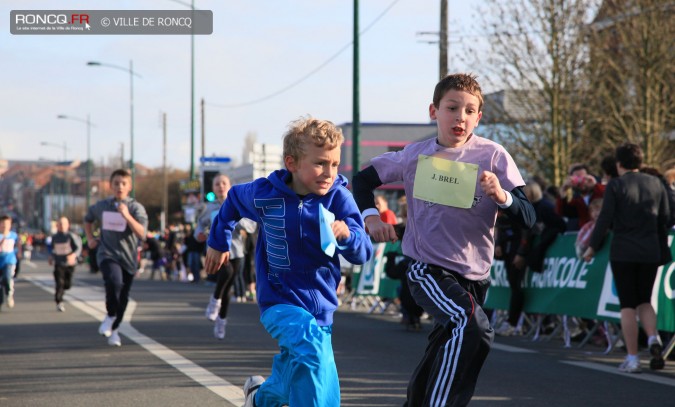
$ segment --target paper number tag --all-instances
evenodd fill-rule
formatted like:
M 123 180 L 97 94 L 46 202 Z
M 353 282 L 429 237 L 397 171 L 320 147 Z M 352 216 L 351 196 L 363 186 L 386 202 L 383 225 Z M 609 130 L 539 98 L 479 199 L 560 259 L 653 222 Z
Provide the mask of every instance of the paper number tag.
M 337 242 L 332 230 L 331 225 L 335 220 L 335 215 L 329 211 L 320 203 L 319 205 L 320 209 L 319 214 L 321 247 L 325 254 L 330 257 L 334 256 L 336 248 L 344 249 L 348 246 L 340 246 Z
M 478 165 L 459 162 L 432 156 L 419 155 L 414 183 L 413 196 L 418 199 L 448 206 L 463 208 L 470 208 L 473 204 L 477 181 Z
M 104 211 L 102 215 L 102 229 L 105 230 L 120 232 L 125 232 L 127 225 L 126 221 L 119 212 Z

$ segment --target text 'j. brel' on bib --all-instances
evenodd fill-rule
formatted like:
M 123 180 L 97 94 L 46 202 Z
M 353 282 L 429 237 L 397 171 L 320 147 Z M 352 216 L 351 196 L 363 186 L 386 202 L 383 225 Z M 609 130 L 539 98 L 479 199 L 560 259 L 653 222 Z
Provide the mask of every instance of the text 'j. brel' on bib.
M 478 165 L 454 161 L 442 158 L 424 155 L 419 155 L 414 183 L 413 194 L 414 198 L 443 205 L 461 208 L 469 208 L 473 205 L 478 173 Z

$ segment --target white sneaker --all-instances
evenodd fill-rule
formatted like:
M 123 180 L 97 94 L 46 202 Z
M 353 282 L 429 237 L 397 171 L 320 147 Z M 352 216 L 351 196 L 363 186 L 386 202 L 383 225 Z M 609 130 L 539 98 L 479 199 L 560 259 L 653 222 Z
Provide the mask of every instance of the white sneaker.
M 222 319 L 218 316 L 215 321 L 214 328 L 214 337 L 218 339 L 224 339 L 226 333 L 226 329 L 227 319 Z
M 219 299 L 216 300 L 212 295 L 209 303 L 206 309 L 205 315 L 207 319 L 211 321 L 215 321 L 218 316 L 221 306 L 221 300 Z
M 108 342 L 109 346 L 117 346 L 117 347 L 121 346 L 121 340 L 117 329 L 116 329 L 111 332 L 111 334 L 108 338 Z
M 508 323 L 507 321 L 503 321 L 502 323 L 495 331 L 496 334 L 502 336 L 511 336 L 515 334 L 516 332 L 516 328 Z
M 628 356 L 622 363 L 619 367 L 619 371 L 626 373 L 641 373 L 642 370 L 640 366 L 640 362 L 639 359 L 628 359 Z
M 65 312 L 65 305 L 64 307 L 63 303 L 58 303 L 56 307 L 57 311 L 61 312 Z
M 245 398 L 245 402 L 244 407 L 255 407 L 254 401 L 255 395 L 262 383 L 266 380 L 261 376 L 250 376 L 245 382 L 243 389 L 244 394 Z
M 9 293 L 7 300 L 7 304 L 9 308 L 13 308 L 15 305 L 15 303 L 13 293 Z
M 99 334 L 104 336 L 106 337 L 110 337 L 112 333 L 112 326 L 116 319 L 116 317 L 111 317 L 107 315 L 106 315 L 104 319 L 100 325 L 98 330 Z

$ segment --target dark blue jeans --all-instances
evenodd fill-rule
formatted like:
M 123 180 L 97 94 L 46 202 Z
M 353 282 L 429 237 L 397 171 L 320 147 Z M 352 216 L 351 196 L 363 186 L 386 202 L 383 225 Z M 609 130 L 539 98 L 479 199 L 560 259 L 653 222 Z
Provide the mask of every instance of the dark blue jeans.
M 201 264 L 201 253 L 196 251 L 189 251 L 187 254 L 187 265 L 189 270 L 193 276 L 193 282 L 197 284 L 200 280 Z
M 129 294 L 135 274 L 135 269 L 130 272 L 126 271 L 117 263 L 111 260 L 106 260 L 101 264 L 100 268 L 104 279 L 106 295 L 106 303 L 107 315 L 111 317 L 117 317 L 111 329 L 117 329 L 122 321 L 129 299 Z

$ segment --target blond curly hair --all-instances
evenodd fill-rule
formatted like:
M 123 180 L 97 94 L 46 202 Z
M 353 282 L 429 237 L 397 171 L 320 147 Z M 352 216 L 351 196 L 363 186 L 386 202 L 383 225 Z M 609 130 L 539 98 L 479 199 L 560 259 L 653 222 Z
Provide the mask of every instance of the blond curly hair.
M 283 140 L 283 157 L 291 156 L 295 160 L 300 160 L 306 153 L 305 146 L 311 143 L 317 147 L 323 147 L 329 149 L 333 149 L 341 145 L 344 141 L 344 137 L 341 129 L 329 121 L 308 117 L 303 117 L 290 123 L 288 131 L 285 134 Z

